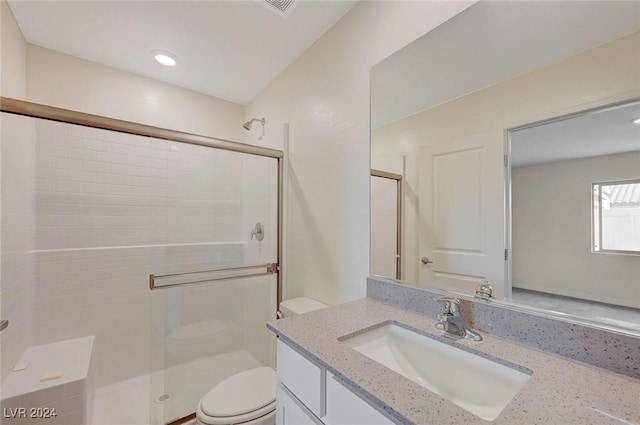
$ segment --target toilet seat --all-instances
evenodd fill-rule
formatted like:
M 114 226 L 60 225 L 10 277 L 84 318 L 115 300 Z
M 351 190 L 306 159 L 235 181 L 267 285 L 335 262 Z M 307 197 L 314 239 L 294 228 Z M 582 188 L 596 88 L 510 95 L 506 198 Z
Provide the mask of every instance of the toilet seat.
M 247 370 L 232 376 L 223 381 L 210 390 L 201 400 L 196 411 L 197 418 L 202 424 L 213 425 L 221 425 L 238 424 L 251 421 L 269 414 L 275 410 L 275 395 L 277 383 L 276 371 L 268 367 L 260 367 L 253 369 Z
M 240 425 L 257 423 L 260 418 L 266 417 L 275 413 L 275 402 L 272 403 L 257 410 L 243 415 L 227 417 L 217 417 L 204 415 L 199 406 L 196 415 L 199 424 L 208 425 Z

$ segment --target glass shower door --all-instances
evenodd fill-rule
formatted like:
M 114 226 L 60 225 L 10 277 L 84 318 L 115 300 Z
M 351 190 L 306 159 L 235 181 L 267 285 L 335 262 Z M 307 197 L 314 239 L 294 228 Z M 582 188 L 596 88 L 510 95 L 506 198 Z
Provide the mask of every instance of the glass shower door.
M 150 278 L 151 296 L 151 362 L 151 403 L 153 422 L 159 424 L 177 423 L 192 416 L 204 394 L 223 380 L 239 372 L 261 366 L 274 366 L 274 340 L 264 323 L 275 318 L 277 291 L 277 230 L 278 172 L 276 159 L 175 142 L 169 142 L 167 174 L 166 220 L 163 249 L 155 258 Z

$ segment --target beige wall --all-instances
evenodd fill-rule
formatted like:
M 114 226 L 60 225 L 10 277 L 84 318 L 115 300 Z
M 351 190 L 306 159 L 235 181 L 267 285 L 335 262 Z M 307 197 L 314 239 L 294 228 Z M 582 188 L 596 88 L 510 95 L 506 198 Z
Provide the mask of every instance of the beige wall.
M 26 83 L 25 79 L 26 53 L 26 42 L 6 1 L 0 0 L 0 15 L 1 21 L 0 34 L 0 96 L 22 99 L 25 97 Z
M 1 72 L 0 95 L 68 109 L 219 138 L 240 141 L 244 136 L 242 127 L 244 108 L 243 106 L 155 80 L 26 43 L 6 0 L 0 0 L 1 28 L 0 68 Z
M 365 296 L 365 279 L 369 272 L 369 73 L 372 66 L 470 5 L 472 2 L 360 2 L 344 17 L 267 87 L 247 108 L 246 118 L 266 116 L 270 137 L 265 139 L 275 147 L 283 140 L 282 123 L 289 123 L 288 216 L 288 274 L 287 297 L 306 295 L 327 303 L 337 303 Z
M 416 114 L 372 131 L 372 158 L 403 154 L 407 155 L 406 169 L 405 226 L 406 279 L 417 283 L 418 248 L 415 223 L 417 223 L 418 201 L 416 197 L 418 181 L 417 151 L 419 147 L 497 130 L 501 132 L 506 129 L 618 101 L 640 96 L 640 51 L 637 46 L 640 42 L 640 33 L 636 33 L 605 45 L 587 51 L 518 77 Z M 501 138 L 494 141 L 502 147 L 505 141 Z M 417 280 L 409 279 L 412 273 Z
M 165 128 L 231 140 L 242 140 L 243 106 L 155 80 L 29 44 L 27 48 L 27 89 L 26 96 L 28 101 Z
M 591 252 L 591 184 L 597 182 L 636 179 L 640 175 L 640 152 L 634 152 L 543 164 L 516 168 L 512 170 L 513 264 L 513 286 L 522 288 L 640 308 L 640 291 L 637 286 L 640 273 L 640 257 L 627 255 L 615 255 Z

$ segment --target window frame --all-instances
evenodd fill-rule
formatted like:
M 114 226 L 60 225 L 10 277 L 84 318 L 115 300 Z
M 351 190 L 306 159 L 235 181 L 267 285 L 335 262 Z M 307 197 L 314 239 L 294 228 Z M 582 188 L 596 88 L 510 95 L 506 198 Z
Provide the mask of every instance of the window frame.
M 625 255 L 640 256 L 640 250 L 621 250 L 605 249 L 598 245 L 602 245 L 602 189 L 601 191 L 602 186 L 610 186 L 628 184 L 640 184 L 640 178 L 635 179 L 595 182 L 591 184 L 591 231 L 592 235 L 591 242 L 591 252 L 597 254 L 612 254 Z

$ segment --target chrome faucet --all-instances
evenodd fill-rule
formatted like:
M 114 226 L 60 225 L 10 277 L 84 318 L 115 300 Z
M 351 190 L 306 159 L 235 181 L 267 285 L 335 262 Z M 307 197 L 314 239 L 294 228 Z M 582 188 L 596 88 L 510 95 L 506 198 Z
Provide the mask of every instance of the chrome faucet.
M 436 299 L 436 301 L 441 302 L 446 310 L 442 313 L 438 314 L 437 319 L 436 328 L 444 331 L 444 335 L 455 338 L 466 338 L 475 341 L 481 341 L 482 337 L 480 334 L 470 329 L 460 314 L 460 300 L 456 298 L 444 296 Z

